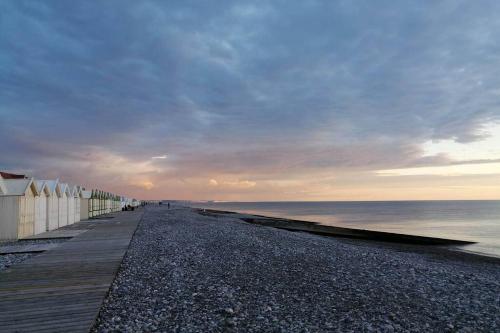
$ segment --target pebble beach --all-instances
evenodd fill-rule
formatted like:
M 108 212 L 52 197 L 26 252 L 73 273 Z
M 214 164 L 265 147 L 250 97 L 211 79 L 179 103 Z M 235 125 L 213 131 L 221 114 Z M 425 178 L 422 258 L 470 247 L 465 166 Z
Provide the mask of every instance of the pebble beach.
M 204 216 L 189 208 L 168 209 L 163 206 L 147 207 L 93 329 L 94 332 L 135 332 L 139 331 L 164 332 L 494 332 L 500 331 L 500 260 L 456 252 L 440 248 L 393 244 L 320 236 L 302 232 L 294 232 L 246 223 L 230 215 Z
M 25 253 L 18 253 L 0 254 L 0 271 L 4 270 L 12 266 L 22 262 L 32 257 L 37 255 L 39 253 L 34 253 L 29 251 Z M 0 248 L 7 246 L 19 246 L 51 244 L 57 244 L 66 241 L 65 239 L 52 239 L 50 240 L 26 240 L 20 241 L 0 242 Z

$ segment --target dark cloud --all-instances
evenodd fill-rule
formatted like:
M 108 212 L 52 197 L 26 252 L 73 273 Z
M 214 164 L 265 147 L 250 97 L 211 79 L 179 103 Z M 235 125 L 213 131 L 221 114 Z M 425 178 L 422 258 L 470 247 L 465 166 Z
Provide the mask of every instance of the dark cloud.
M 99 3 L 84 1 L 60 1 L 38 2 L 17 0 L 0 2 L 0 167 L 38 170 L 64 167 L 70 160 L 91 161 L 96 150 L 123 157 L 134 164 L 167 152 L 174 170 L 166 173 L 187 175 L 205 167 L 208 172 L 249 173 L 253 169 L 261 175 L 284 169 L 303 170 L 351 167 L 365 169 L 449 163 L 443 156 L 422 160 L 418 145 L 429 139 L 452 139 L 463 142 L 482 139 L 475 131 L 482 124 L 499 119 L 498 98 L 499 91 L 500 45 L 497 41 L 500 23 L 496 16 L 500 6 L 496 1 L 469 2 L 359 1 L 306 1 L 295 3 L 280 1 L 199 2 L 195 1 L 108 1 Z

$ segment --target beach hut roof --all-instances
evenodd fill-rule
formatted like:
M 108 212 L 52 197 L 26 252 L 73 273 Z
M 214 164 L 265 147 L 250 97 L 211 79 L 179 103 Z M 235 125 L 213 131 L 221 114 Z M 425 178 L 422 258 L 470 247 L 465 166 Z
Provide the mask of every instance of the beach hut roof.
M 46 185 L 51 195 L 54 195 L 54 193 L 59 196 L 61 195 L 61 191 L 59 183 L 59 179 L 55 179 L 57 180 L 42 180 Z
M 83 194 L 84 188 L 83 186 L 79 185 L 77 185 L 76 188 L 76 195 L 74 195 L 81 198 Z
M 37 191 L 39 194 L 44 193 L 47 195 L 51 195 L 51 192 L 47 184 L 44 180 L 35 180 L 34 182 L 37 188 Z
M 68 184 L 69 195 L 73 197 L 77 196 L 78 194 L 78 189 L 76 185 L 72 185 Z
M 27 190 L 31 187 L 31 188 L 36 195 L 38 192 L 36 185 L 34 183 L 34 178 L 29 178 L 27 179 L 4 179 L 2 180 L 4 187 L 2 191 L 2 195 L 16 196 L 20 196 L 25 194 Z
M 73 195 L 72 194 L 70 190 L 70 188 L 68 184 L 66 183 L 60 183 L 61 193 L 65 193 L 69 196 Z

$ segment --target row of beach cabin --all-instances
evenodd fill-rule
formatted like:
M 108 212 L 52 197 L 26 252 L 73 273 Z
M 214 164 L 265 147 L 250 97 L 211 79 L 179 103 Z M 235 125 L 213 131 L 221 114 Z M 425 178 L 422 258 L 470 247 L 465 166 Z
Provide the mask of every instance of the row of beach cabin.
M 72 224 L 79 221 L 122 210 L 126 207 L 139 207 L 139 201 L 99 190 L 86 190 L 82 186 L 72 185 L 55 180 L 38 180 L 20 175 L 0 173 L 0 241 L 21 239 Z

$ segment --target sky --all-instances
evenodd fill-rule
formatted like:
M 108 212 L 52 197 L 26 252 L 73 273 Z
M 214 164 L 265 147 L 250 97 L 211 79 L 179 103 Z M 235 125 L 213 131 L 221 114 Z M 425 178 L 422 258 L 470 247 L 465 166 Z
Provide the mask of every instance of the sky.
M 0 170 L 26 173 L 40 179 L 57 178 L 67 182 L 144 199 L 178 199 L 247 201 L 500 199 L 500 1 L 343 1 L 337 0 L 267 1 L 39 1 L 5 0 L 0 3 Z

